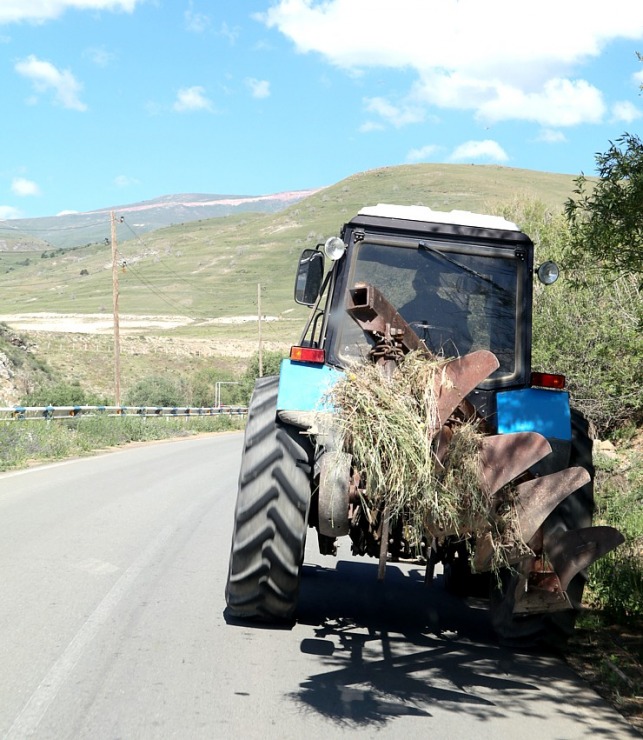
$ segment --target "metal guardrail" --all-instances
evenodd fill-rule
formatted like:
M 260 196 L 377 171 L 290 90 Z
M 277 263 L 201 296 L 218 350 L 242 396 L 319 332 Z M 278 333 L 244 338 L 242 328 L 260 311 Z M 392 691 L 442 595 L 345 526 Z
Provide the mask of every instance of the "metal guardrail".
M 237 406 L 189 407 L 188 406 L 172 407 L 140 406 L 87 406 L 83 405 L 65 406 L 56 406 L 50 405 L 45 407 L 30 407 L 26 406 L 0 407 L 0 420 L 34 420 L 67 419 L 85 416 L 107 416 L 114 417 L 137 416 L 146 418 L 153 417 L 178 418 L 224 416 L 242 416 L 247 414 L 247 406 Z

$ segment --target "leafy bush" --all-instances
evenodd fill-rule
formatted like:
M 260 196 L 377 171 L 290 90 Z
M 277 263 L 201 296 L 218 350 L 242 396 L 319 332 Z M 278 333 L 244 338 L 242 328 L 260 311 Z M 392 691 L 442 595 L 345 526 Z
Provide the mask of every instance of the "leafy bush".
M 589 572 L 589 582 L 588 597 L 592 605 L 600 608 L 609 616 L 619 621 L 643 615 L 643 471 L 640 458 L 633 457 L 629 470 L 624 474 L 610 465 L 602 464 L 600 456 L 597 461 L 598 470 L 597 481 L 597 509 L 595 522 L 613 525 L 625 535 L 625 543 L 592 565 Z
M 154 406 L 171 407 L 185 405 L 188 401 L 188 388 L 185 379 L 161 375 L 152 375 L 143 378 L 128 390 L 125 396 L 125 405 L 132 406 Z
M 557 283 L 551 287 L 534 283 L 533 346 L 533 369 L 561 373 L 566 376 L 574 404 L 589 418 L 597 434 L 615 433 L 621 427 L 639 423 L 643 418 L 643 389 L 640 382 L 643 372 L 643 302 L 637 280 L 631 276 L 617 276 L 606 271 L 594 271 L 578 279 L 578 272 L 563 273 Z M 517 200 L 505 209 L 504 215 L 517 222 L 536 244 L 536 263 L 551 259 L 562 263 L 570 238 L 569 227 L 563 215 L 550 213 L 542 203 Z
M 548 289 L 538 289 L 535 303 L 533 356 L 535 369 L 559 372 L 566 375 L 574 403 L 590 420 L 599 436 L 611 433 L 623 426 L 640 423 L 643 416 L 643 389 L 640 380 L 643 375 L 643 335 L 639 328 L 640 297 L 636 281 L 629 276 L 612 279 L 605 275 L 595 275 L 588 286 L 574 289 L 564 277 L 555 285 Z
M 241 389 L 243 402 L 246 406 L 249 402 L 256 381 L 259 377 L 259 354 L 255 353 L 250 359 L 246 370 L 241 379 Z M 285 358 L 284 354 L 276 351 L 267 351 L 262 354 L 262 376 L 279 375 L 281 362 Z
M 41 386 L 37 389 L 24 396 L 20 403 L 25 406 L 45 406 L 49 405 L 58 406 L 91 405 L 99 405 L 107 403 L 105 399 L 94 394 L 86 392 L 78 383 L 68 383 L 61 382 L 57 383 L 49 383 Z
M 245 403 L 243 391 L 239 380 L 229 373 L 213 367 L 200 370 L 193 374 L 189 380 L 190 390 L 190 402 L 193 406 L 204 407 L 210 407 L 214 405 L 217 397 L 217 386 L 219 382 L 220 398 L 221 405 L 241 405 Z

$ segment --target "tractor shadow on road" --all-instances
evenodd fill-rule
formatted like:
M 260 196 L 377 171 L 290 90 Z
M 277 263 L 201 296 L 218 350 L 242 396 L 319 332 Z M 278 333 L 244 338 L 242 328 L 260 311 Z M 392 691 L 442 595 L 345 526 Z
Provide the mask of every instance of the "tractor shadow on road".
M 579 701 L 589 705 L 591 697 L 575 688 L 575 675 L 553 654 L 508 651 L 497 644 L 490 625 L 484 601 L 463 601 L 446 594 L 439 576 L 431 587 L 425 587 L 423 567 L 389 564 L 384 584 L 377 581 L 377 565 L 366 561 L 339 561 L 335 569 L 304 565 L 297 619 L 298 626 L 312 629 L 312 636 L 302 639 L 300 651 L 318 658 L 319 670 L 308 677 L 290 697 L 306 711 L 312 711 L 348 728 L 377 728 L 401 716 L 433 717 L 437 709 L 464 713 L 483 722 L 518 714 L 536 721 L 557 707 L 558 714 L 565 714 L 565 705 L 557 702 L 569 702 L 569 715 L 576 718 Z M 554 680 L 569 694 L 543 694 L 542 689 Z M 606 716 L 603 737 L 618 737 L 618 729 L 612 728 Z

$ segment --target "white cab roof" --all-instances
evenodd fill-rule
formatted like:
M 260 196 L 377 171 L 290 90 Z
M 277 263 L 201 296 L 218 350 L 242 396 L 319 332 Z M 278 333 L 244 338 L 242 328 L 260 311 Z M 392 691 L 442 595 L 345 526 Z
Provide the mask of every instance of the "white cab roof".
M 441 223 L 491 229 L 519 231 L 518 225 L 499 216 L 478 214 L 467 211 L 453 210 L 449 212 L 437 211 L 425 206 L 406 206 L 386 204 L 361 208 L 359 215 L 401 219 L 423 222 Z

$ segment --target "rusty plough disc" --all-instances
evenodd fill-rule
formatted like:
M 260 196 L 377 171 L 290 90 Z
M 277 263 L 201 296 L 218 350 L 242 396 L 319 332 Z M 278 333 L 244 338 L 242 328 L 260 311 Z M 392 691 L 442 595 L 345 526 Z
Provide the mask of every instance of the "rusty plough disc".
M 456 532 L 460 543 L 468 537 L 474 546 L 473 566 L 476 571 L 490 570 L 498 547 L 503 547 L 505 570 L 501 575 L 504 585 L 495 613 L 506 632 L 523 629 L 524 622 L 512 622 L 514 614 L 542 615 L 549 612 L 578 606 L 582 585 L 577 588 L 579 574 L 593 562 L 623 542 L 622 534 L 610 527 L 573 527 L 573 521 L 582 521 L 591 514 L 591 476 L 586 467 L 591 467 L 591 442 L 580 461 L 583 467 L 573 464 L 568 468 L 538 478 L 529 471 L 553 451 L 545 436 L 534 432 L 518 432 L 483 437 L 479 449 L 479 487 L 489 504 L 487 519 L 480 522 L 476 531 Z M 435 374 L 432 391 L 435 402 L 435 421 L 431 420 L 427 431 L 439 472 L 444 472 L 459 420 L 478 416 L 466 397 L 499 367 L 498 358 L 490 351 L 480 350 L 442 363 Z M 371 356 L 385 374 L 390 373 L 406 352 L 424 352 L 429 360 L 438 360 L 376 287 L 360 282 L 351 290 L 346 312 L 376 341 Z M 514 513 L 518 536 L 523 542 L 498 543 L 500 519 L 506 515 L 507 506 Z M 438 536 L 450 540 L 454 532 L 443 532 Z M 566 594 L 571 584 L 577 597 L 571 598 Z M 440 560 L 430 555 L 428 569 Z M 573 434 L 569 454 L 574 457 Z

